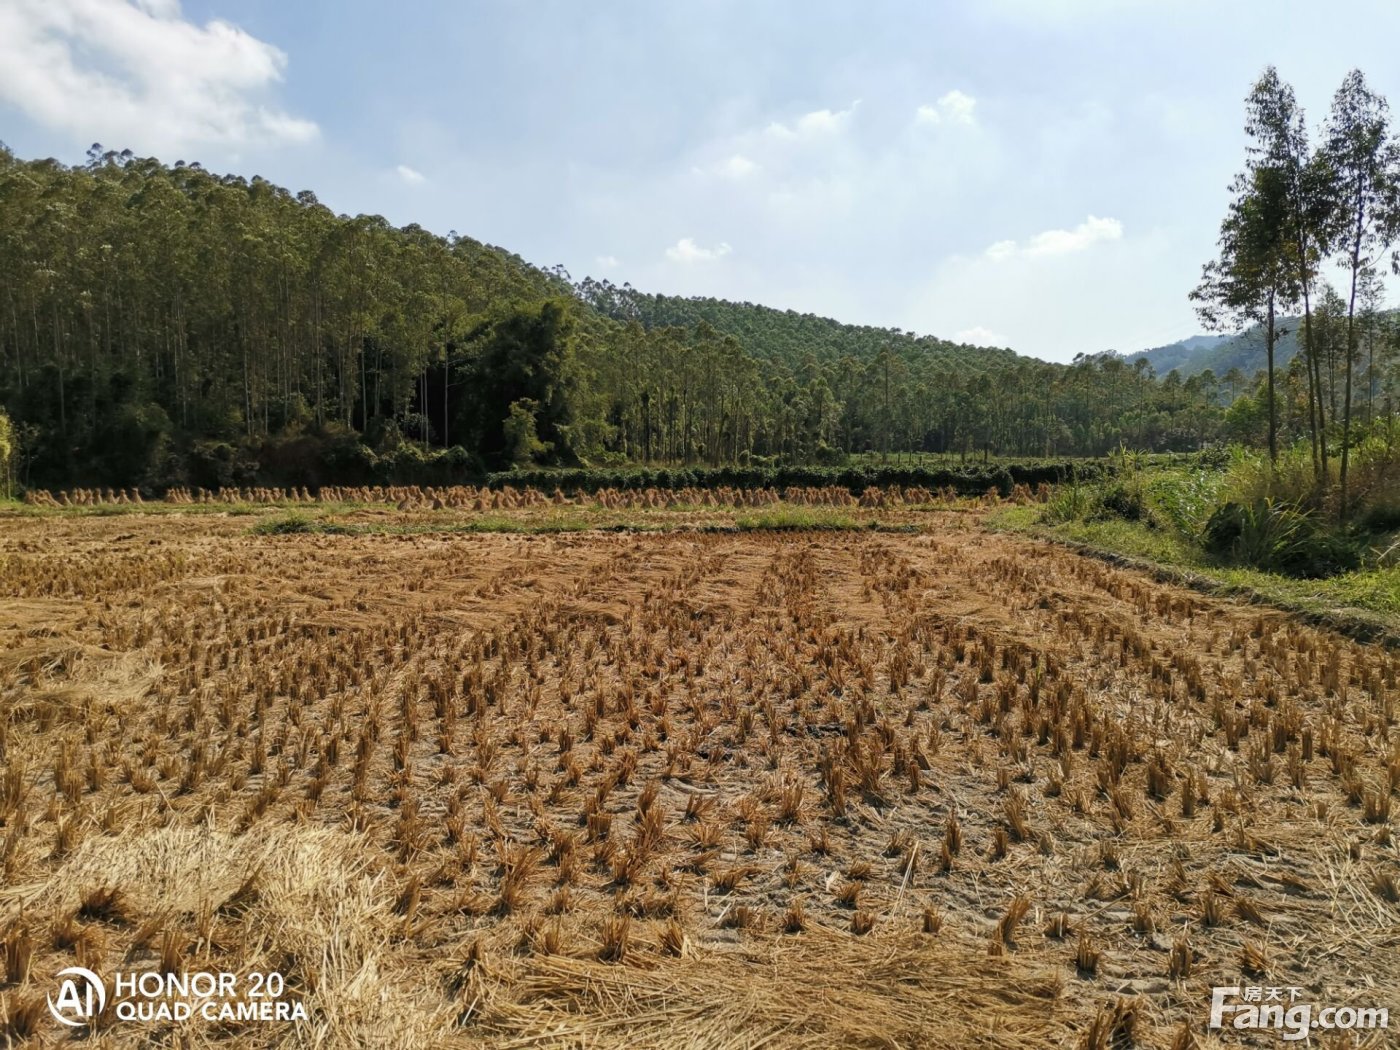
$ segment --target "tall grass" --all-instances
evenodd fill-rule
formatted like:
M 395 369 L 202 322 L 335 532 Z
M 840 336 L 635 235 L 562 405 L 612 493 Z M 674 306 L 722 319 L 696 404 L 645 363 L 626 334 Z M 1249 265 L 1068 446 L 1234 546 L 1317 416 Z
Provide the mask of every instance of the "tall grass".
M 1340 464 L 1336 457 L 1331 458 L 1326 478 L 1318 479 L 1307 443 L 1298 443 L 1281 450 L 1278 460 L 1272 464 L 1263 452 L 1236 450 L 1226 475 L 1227 499 L 1246 504 L 1265 498 L 1339 518 Z M 1349 473 L 1349 518 L 1362 528 L 1371 531 L 1400 528 L 1400 446 L 1379 431 L 1361 439 L 1352 449 Z
M 1355 546 L 1347 536 L 1325 525 L 1312 513 L 1297 506 L 1265 497 L 1246 503 L 1228 501 L 1221 504 L 1208 521 L 1203 534 L 1204 545 L 1209 552 L 1229 562 L 1294 576 L 1327 576 L 1354 568 L 1359 560 Z
M 1218 562 L 1300 577 L 1325 577 L 1367 565 L 1383 566 L 1396 557 L 1400 526 L 1400 448 L 1377 435 L 1361 441 L 1353 450 L 1349 520 L 1339 521 L 1337 463 L 1330 464 L 1331 477 L 1320 482 L 1315 473 L 1310 448 L 1303 442 L 1283 449 L 1276 463 L 1259 451 L 1235 448 L 1216 469 L 1202 459 L 1190 464 L 1154 468 L 1127 451 L 1115 458 L 1112 474 L 1086 481 L 1074 476 L 1056 488 L 1046 507 L 1045 521 L 1062 525 L 1123 521 L 1174 534 Z
M 1267 455 L 1253 450 L 1237 450 L 1224 477 L 1221 495 L 1223 501 L 1249 505 L 1264 500 L 1312 510 L 1326 511 L 1324 494 L 1329 486 L 1320 486 L 1316 478 L 1310 452 L 1305 445 L 1298 444 L 1280 450 L 1278 461 L 1271 463 Z

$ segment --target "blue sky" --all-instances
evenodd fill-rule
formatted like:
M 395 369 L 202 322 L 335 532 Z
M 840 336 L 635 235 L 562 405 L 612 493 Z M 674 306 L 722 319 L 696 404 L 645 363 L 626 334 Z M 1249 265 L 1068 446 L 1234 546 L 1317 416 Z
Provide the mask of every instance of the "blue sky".
M 1045 359 L 1158 345 L 1199 331 L 1186 297 L 1213 248 L 1230 178 L 1243 159 L 1242 98 L 1265 64 L 1275 63 L 1316 122 L 1352 66 L 1400 105 L 1400 4 L 1268 2 L 1184 0 L 982 0 L 964 3 L 680 0 L 624 3 L 306 0 L 0 0 L 0 137 L 19 154 L 79 162 L 91 141 L 310 189 L 338 212 L 366 211 L 503 245 L 532 261 L 660 292 L 719 296 L 1014 348 Z

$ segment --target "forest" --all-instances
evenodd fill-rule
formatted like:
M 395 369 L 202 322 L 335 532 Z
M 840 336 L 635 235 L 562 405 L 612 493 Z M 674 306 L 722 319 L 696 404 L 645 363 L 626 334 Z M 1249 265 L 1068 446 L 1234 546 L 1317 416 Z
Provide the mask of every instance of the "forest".
M 0 153 L 0 397 L 11 419 L 21 483 L 139 485 L 349 481 L 420 474 L 427 463 L 449 478 L 512 465 L 840 464 L 851 453 L 949 452 L 963 457 L 1100 455 L 1121 445 L 1162 450 L 1195 448 L 1219 435 L 1224 408 L 1212 376 L 1165 382 L 1111 354 L 1085 355 L 1069 367 L 893 330 L 857 327 L 752 305 L 655 296 L 530 265 L 510 253 L 455 234 L 394 227 L 378 216 L 337 216 L 308 192 L 94 147 L 81 167 Z
M 1233 440 L 1271 448 L 1305 438 L 1322 479 L 1336 459 L 1344 492 L 1352 446 L 1395 415 L 1397 322 L 1385 309 L 1379 270 L 1397 230 L 1397 161 L 1384 102 L 1354 73 L 1338 95 L 1315 150 L 1291 91 L 1270 69 L 1247 101 L 1249 152 L 1221 230 L 1220 251 L 1192 296 L 1212 328 L 1251 332 L 1265 349 L 1257 368 L 1156 373 L 1146 358 L 1085 351 L 1068 364 L 751 304 L 664 296 L 532 265 L 504 249 L 371 216 L 337 215 L 308 191 L 294 193 L 269 182 L 92 146 L 83 165 L 20 158 L 0 145 L 0 391 L 14 476 L 22 486 L 304 484 L 471 478 L 508 467 L 841 466 L 857 455 L 899 464 L 912 453 L 937 453 L 963 460 L 1104 455 L 1120 449 L 1179 453 Z M 1334 262 L 1347 283 L 1334 289 L 1322 272 Z

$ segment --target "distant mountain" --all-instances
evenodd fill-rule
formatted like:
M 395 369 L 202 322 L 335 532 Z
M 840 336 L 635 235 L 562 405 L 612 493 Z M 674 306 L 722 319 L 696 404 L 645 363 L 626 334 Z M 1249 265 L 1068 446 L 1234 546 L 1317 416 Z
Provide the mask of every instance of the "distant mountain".
M 1146 360 L 1160 378 L 1175 370 L 1182 379 L 1210 370 L 1220 378 L 1236 367 L 1247 377 L 1267 367 L 1263 326 L 1257 326 L 1235 335 L 1196 335 L 1165 346 L 1137 352 L 1128 356 L 1128 362 Z M 1284 368 L 1298 350 L 1297 332 L 1301 323 L 1301 318 L 1280 318 L 1277 324 L 1281 333 L 1276 343 L 1275 362 L 1277 368 Z
M 1188 365 L 1193 356 L 1213 349 L 1223 343 L 1228 341 L 1233 337 L 1216 335 L 1195 335 L 1170 344 L 1141 351 L 1128 356 L 1129 363 L 1145 359 L 1151 364 L 1156 374 L 1163 375 L 1174 369 L 1180 370 Z

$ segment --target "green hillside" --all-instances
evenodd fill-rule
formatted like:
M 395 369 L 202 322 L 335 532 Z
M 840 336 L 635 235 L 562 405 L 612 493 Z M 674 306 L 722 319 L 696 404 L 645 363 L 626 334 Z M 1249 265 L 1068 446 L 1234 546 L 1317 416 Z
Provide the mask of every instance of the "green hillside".
M 1052 456 L 1101 455 L 1124 444 L 1158 451 L 1194 448 L 1220 434 L 1220 413 L 1204 390 L 1155 382 L 1108 353 L 1061 365 L 937 338 L 742 303 L 652 295 L 589 280 L 573 286 L 562 271 L 536 267 L 503 249 L 370 215 L 336 215 L 308 191 L 295 193 L 266 181 L 94 148 L 83 165 L 22 159 L 0 146 L 0 403 L 18 435 L 17 478 L 24 484 L 182 485 L 354 483 L 358 479 L 450 479 L 527 465 L 842 463 L 850 453 Z
M 847 357 L 862 361 L 874 360 L 885 349 L 907 361 L 981 369 L 1013 366 L 1020 358 L 1013 350 L 956 343 L 929 335 L 922 336 L 897 329 L 847 324 L 825 317 L 750 303 L 698 297 L 690 298 L 644 293 L 596 282 L 585 282 L 579 293 L 598 310 L 618 320 L 635 318 L 648 328 L 667 326 L 689 327 L 704 323 L 720 333 L 739 339 L 750 353 L 761 359 L 796 366 L 809 357 L 821 363 L 833 363 Z
M 1188 373 L 1183 370 L 1191 368 L 1191 363 L 1196 356 L 1206 353 L 1233 338 L 1225 335 L 1195 335 L 1166 345 L 1131 353 L 1126 359 L 1131 363 L 1146 359 L 1157 375 L 1164 375 L 1173 370 L 1186 374 L 1194 373 L 1195 369 Z

